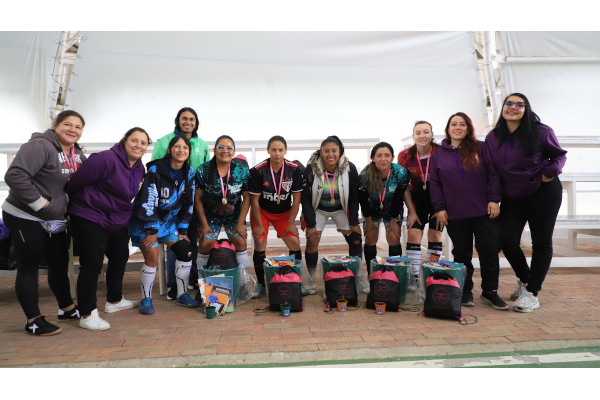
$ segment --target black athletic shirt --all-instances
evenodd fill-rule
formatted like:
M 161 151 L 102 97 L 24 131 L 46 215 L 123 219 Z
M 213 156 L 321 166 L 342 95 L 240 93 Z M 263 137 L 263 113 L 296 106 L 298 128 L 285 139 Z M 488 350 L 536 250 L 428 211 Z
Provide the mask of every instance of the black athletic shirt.
M 291 197 L 291 193 L 302 192 L 303 188 L 303 179 L 301 171 L 298 165 L 285 159 L 283 169 L 284 177 L 281 185 L 280 202 L 278 206 L 275 185 L 276 184 L 278 190 L 281 177 L 281 171 L 274 172 L 275 180 L 275 184 L 271 174 L 270 159 L 266 159 L 258 164 L 250 170 L 249 187 L 249 193 L 252 195 L 259 195 L 259 205 L 261 209 L 273 214 L 280 214 L 290 210 L 292 205 Z

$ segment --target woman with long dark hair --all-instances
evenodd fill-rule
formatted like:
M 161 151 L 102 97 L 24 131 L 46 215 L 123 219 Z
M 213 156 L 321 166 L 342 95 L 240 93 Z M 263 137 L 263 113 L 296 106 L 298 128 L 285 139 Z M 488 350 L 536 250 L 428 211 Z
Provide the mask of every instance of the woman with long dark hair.
M 238 264 L 247 269 L 248 259 L 245 221 L 250 205 L 250 198 L 248 192 L 248 179 L 249 171 L 247 165 L 241 159 L 234 159 L 235 153 L 235 143 L 230 136 L 223 135 L 216 139 L 214 150 L 214 156 L 211 161 L 202 164 L 196 171 L 196 178 L 197 188 L 194 206 L 200 222 L 199 237 L 199 248 L 197 260 L 198 269 L 206 266 L 212 246 L 218 238 L 223 225 L 228 238 L 236 248 L 236 258 Z
M 442 231 L 437 229 L 436 213 L 431 203 L 429 177 L 431 159 L 440 146 L 434 141 L 432 125 L 426 121 L 416 121 L 413 130 L 414 145 L 398 153 L 398 163 L 407 169 L 411 180 L 409 186 L 410 194 L 419 220 L 409 227 L 406 248 L 406 254 L 409 258 L 413 267 L 413 274 L 417 277 L 419 273 L 421 260 L 421 243 L 425 226 L 428 222 L 428 245 L 426 261 L 430 259 L 431 253 L 439 257 L 442 253 Z
M 123 275 L 129 256 L 129 238 L 127 226 L 133 210 L 132 201 L 136 196 L 143 182 L 145 169 L 141 160 L 151 140 L 144 129 L 135 127 L 126 132 L 122 139 L 110 149 L 91 155 L 88 159 L 71 178 L 64 189 L 71 197 L 68 210 L 75 245 L 79 250 L 79 260 L 80 266 L 77 284 L 77 299 L 81 316 L 79 327 L 95 331 L 110 329 L 110 324 L 99 316 L 96 296 L 98 277 L 102 270 L 105 254 L 108 259 L 106 274 L 107 298 L 104 313 L 111 313 L 136 307 L 139 303 L 124 298 L 122 292 Z
M 482 293 L 480 297 L 483 302 L 499 310 L 508 310 L 508 306 L 497 294 L 499 275 L 499 260 L 498 255 L 500 248 L 498 216 L 500 211 L 499 205 L 500 197 L 500 183 L 486 144 L 477 140 L 471 119 L 465 113 L 459 112 L 450 117 L 445 129 L 445 138 L 442 142 L 441 147 L 434 155 L 431 162 L 431 200 L 436 212 L 437 223 L 440 229 L 445 225 L 452 240 L 454 261 L 465 264 L 467 272 L 463 288 L 462 305 L 467 306 L 474 306 L 472 290 L 474 285 L 472 278 L 474 270 L 472 263 L 473 247 L 473 236 L 479 258 L 482 281 Z
M 386 231 L 386 237 L 389 247 L 389 256 L 402 256 L 402 251 L 400 240 L 400 228 L 403 221 L 403 204 L 406 203 L 408 210 L 407 226 L 409 230 L 418 220 L 413 204 L 410 191 L 405 190 L 410 181 L 407 171 L 403 166 L 393 163 L 394 153 L 392 146 L 385 142 L 380 142 L 371 149 L 371 161 L 361 172 L 359 178 L 359 189 L 358 194 L 364 221 L 363 229 L 365 238 L 364 253 L 368 272 L 371 273 L 371 260 L 375 259 L 377 252 L 376 246 L 379 236 L 379 227 L 383 221 Z
M 81 136 L 85 123 L 83 117 L 75 111 L 69 110 L 60 113 L 56 118 L 51 128 L 42 133 L 33 133 L 30 140 L 21 146 L 5 175 L 5 181 L 9 187 L 9 194 L 2 206 L 3 221 L 11 233 L 17 262 L 17 274 L 15 284 L 15 290 L 20 304 L 27 318 L 25 331 L 34 335 L 48 336 L 60 333 L 61 328 L 45 320 L 38 306 L 38 268 L 45 258 L 48 265 L 48 283 L 58 303 L 58 322 L 79 320 L 80 314 L 71 297 L 69 279 L 67 273 L 69 257 L 70 238 L 66 231 L 67 222 L 65 218 L 68 202 L 68 197 L 64 189 L 71 175 L 75 173 L 85 159 L 82 150 L 77 143 Z
M 519 280 L 516 291 L 510 296 L 511 300 L 516 300 L 512 307 L 515 312 L 530 312 L 540 307 L 538 295 L 550 267 L 553 252 L 552 239 L 556 219 L 562 200 L 562 186 L 558 177 L 566 162 L 566 151 L 560 147 L 553 130 L 540 122 L 539 118 L 533 111 L 527 97 L 519 93 L 513 93 L 505 98 L 502 113 L 494 129 L 487 135 L 486 140 L 502 185 L 502 195 L 500 225 L 500 235 L 502 250 Z M 525 223 L 529 224 L 532 242 L 532 258 L 530 268 L 519 244 Z
M 277 237 L 282 239 L 288 248 L 290 255 L 294 255 L 299 262 L 302 258 L 298 231 L 295 221 L 299 211 L 303 183 L 301 170 L 298 164 L 291 162 L 284 158 L 287 151 L 287 144 L 283 136 L 274 136 L 268 140 L 267 148 L 269 158 L 259 163 L 249 171 L 249 192 L 251 196 L 251 225 L 254 238 L 253 261 L 258 283 L 254 297 L 258 297 L 265 293 L 266 285 L 263 266 L 265 255 L 269 225 L 272 224 L 276 231 Z
M 175 271 L 177 288 L 176 304 L 187 307 L 198 307 L 199 302 L 191 298 L 187 292 L 187 287 L 191 266 L 191 250 L 187 232 L 193 211 L 194 187 L 194 170 L 188 165 L 191 146 L 189 140 L 183 136 L 175 136 L 169 143 L 166 157 L 152 161 L 147 164 L 147 172 L 140 192 L 135 202 L 133 216 L 129 223 L 129 233 L 133 245 L 139 247 L 144 257 L 144 264 L 141 270 L 141 279 L 142 298 L 139 309 L 140 313 L 146 315 L 153 314 L 152 291 L 158 260 L 158 251 L 157 242 L 166 244 L 176 255 Z
M 359 202 L 358 197 L 358 173 L 354 164 L 350 162 L 344 153 L 344 147 L 338 136 L 329 136 L 321 143 L 320 150 L 315 151 L 309 160 L 304 173 L 304 188 L 302 194 L 302 207 L 306 226 L 306 239 L 305 260 L 312 284 L 302 294 L 316 295 L 316 269 L 318 261 L 318 247 L 322 232 L 328 219 L 332 219 L 336 225 L 338 231 L 342 233 L 349 246 L 349 255 L 362 258 L 362 237 L 358 219 Z

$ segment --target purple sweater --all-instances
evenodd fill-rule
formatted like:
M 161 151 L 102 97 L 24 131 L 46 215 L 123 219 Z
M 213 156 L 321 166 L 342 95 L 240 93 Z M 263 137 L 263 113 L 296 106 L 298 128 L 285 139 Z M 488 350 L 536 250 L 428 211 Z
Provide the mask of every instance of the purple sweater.
M 444 139 L 440 148 L 432 156 L 430 168 L 430 194 L 432 204 L 436 212 L 444 210 L 448 212 L 448 220 L 458 220 L 483 216 L 487 215 L 487 207 L 489 202 L 499 203 L 501 198 L 499 178 L 495 170 L 488 147 L 484 142 L 478 141 L 478 150 L 479 164 L 477 169 L 464 170 L 462 161 L 457 150 L 450 145 Z
M 71 178 L 64 189 L 71 197 L 68 210 L 69 214 L 91 221 L 110 231 L 114 231 L 124 228 L 131 217 L 133 207 L 132 202 L 142 184 L 145 171 L 142 161 L 138 160 L 132 168 L 127 158 L 123 145 L 117 143 L 111 149 L 91 155 Z
M 488 134 L 485 141 L 488 146 L 502 185 L 502 196 L 511 199 L 518 199 L 526 197 L 534 193 L 541 186 L 541 175 L 551 178 L 559 176 L 566 161 L 566 151 L 561 148 L 553 131 L 549 126 L 539 124 L 539 137 L 540 143 L 539 150 L 534 156 L 525 158 L 522 153 L 518 138 L 514 137 L 507 141 L 499 147 L 500 135 L 493 130 Z

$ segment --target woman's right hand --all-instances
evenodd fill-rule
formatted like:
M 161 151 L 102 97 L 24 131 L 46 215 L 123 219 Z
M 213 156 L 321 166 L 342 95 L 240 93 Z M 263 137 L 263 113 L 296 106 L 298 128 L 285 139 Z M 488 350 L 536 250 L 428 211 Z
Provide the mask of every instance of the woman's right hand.
M 266 236 L 264 227 L 261 224 L 260 227 L 257 223 L 252 231 L 253 238 L 255 239 L 255 240 L 260 238 L 260 236 Z
M 206 240 L 206 235 L 210 233 L 210 234 L 214 234 L 208 225 L 209 224 L 201 224 L 201 225 L 198 232 L 198 238 L 204 243 Z
M 50 205 L 50 201 L 45 202 L 47 203 L 41 208 L 46 208 Z
M 364 233 L 365 236 L 371 232 L 371 231 L 376 230 L 376 228 L 373 223 L 372 220 L 372 218 L 365 218 Z
M 437 212 L 436 216 L 437 224 L 437 228 L 438 230 L 442 230 L 444 226 L 448 226 L 448 219 L 447 212 L 443 210 L 444 211 L 441 211 Z

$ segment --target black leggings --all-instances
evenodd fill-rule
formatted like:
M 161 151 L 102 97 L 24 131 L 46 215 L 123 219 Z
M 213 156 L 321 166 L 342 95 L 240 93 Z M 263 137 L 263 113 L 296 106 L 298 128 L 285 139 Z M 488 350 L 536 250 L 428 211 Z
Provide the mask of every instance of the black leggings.
M 70 284 L 68 276 L 68 267 L 70 239 L 65 231 L 50 236 L 42 227 L 39 222 L 16 217 L 3 211 L 3 221 L 10 231 L 14 247 L 17 264 L 17 274 L 15 284 L 15 290 L 20 304 L 28 319 L 35 318 L 41 314 L 38 304 L 38 268 L 45 260 L 48 265 L 48 283 L 58 303 L 59 308 L 63 309 L 69 307 L 73 302 L 70 292 Z
M 128 244 L 129 240 L 128 231 L 126 226 L 116 231 L 108 231 L 95 223 L 79 217 L 71 216 L 71 227 L 74 239 L 79 251 L 80 268 L 77 283 L 77 297 L 78 305 L 81 315 L 89 315 L 97 306 L 97 295 L 98 278 L 103 266 L 104 254 L 109 259 L 106 272 L 107 302 L 116 303 L 122 299 L 122 285 L 124 272 L 129 256 Z
M 541 184 L 538 190 L 526 198 L 515 200 L 503 199 L 501 203 L 500 224 L 500 236 L 502 249 L 506 258 L 515 272 L 520 281 L 527 284 L 527 290 L 535 295 L 540 291 L 550 266 L 553 253 L 552 238 L 557 215 L 562 202 L 562 186 L 557 176 L 552 181 Z M 532 252 L 531 269 L 527 263 L 526 258 L 520 246 L 522 233 L 527 221 L 529 225 L 532 243 Z

